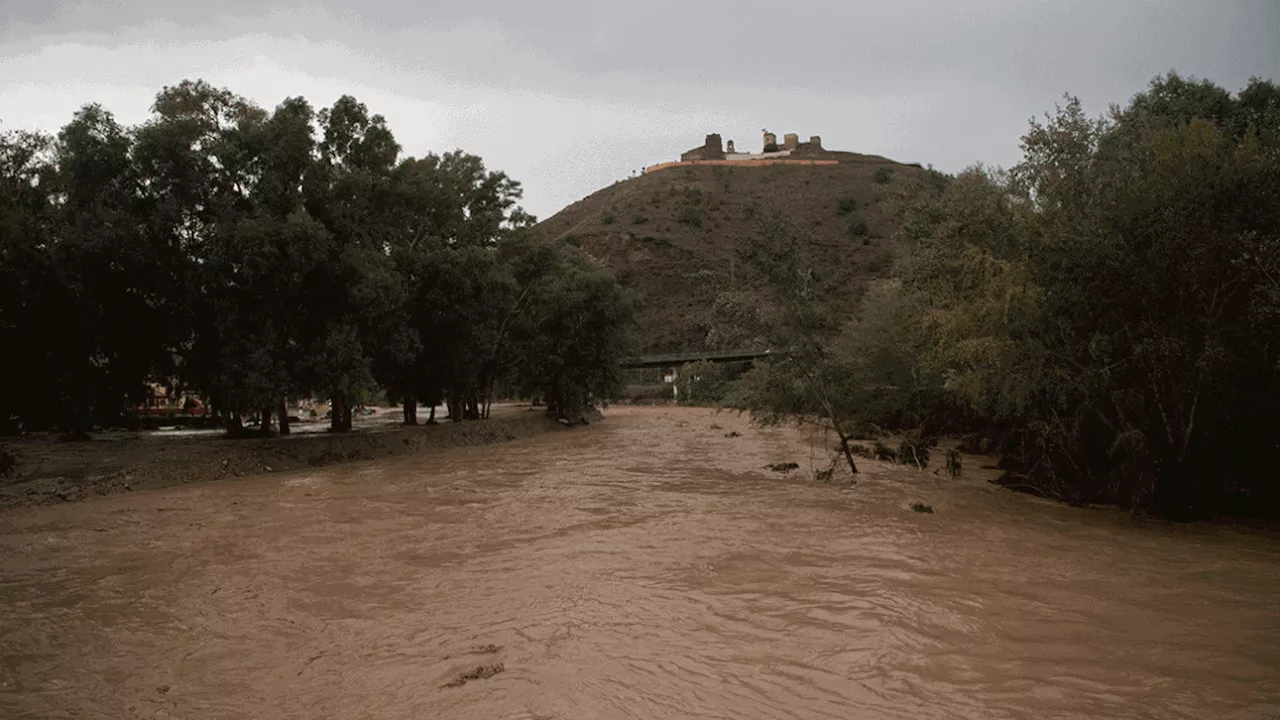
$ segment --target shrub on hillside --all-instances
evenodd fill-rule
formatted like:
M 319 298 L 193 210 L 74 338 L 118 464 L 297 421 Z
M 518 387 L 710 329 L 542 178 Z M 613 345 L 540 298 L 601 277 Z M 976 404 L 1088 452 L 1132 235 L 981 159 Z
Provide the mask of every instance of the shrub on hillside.
M 838 213 L 841 215 L 847 215 L 857 209 L 857 203 L 854 198 L 846 196 L 840 199 L 838 203 Z
M 678 218 L 679 222 L 686 225 L 697 228 L 702 228 L 702 215 L 700 211 L 695 208 L 685 208 L 680 214 Z
M 856 237 L 865 237 L 869 235 L 869 228 L 866 222 L 863 220 L 855 218 L 849 225 L 849 232 Z
M 891 181 L 893 172 L 891 169 L 885 168 L 879 168 L 875 173 L 872 180 L 877 184 L 887 184 Z

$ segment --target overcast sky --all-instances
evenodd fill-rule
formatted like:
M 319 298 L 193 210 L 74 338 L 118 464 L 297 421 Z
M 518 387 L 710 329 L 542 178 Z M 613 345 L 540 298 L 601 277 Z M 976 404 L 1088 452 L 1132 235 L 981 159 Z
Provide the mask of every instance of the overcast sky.
M 715 130 L 745 149 L 758 150 L 761 129 L 822 136 L 826 148 L 879 154 L 952 172 L 978 161 L 1007 166 L 1018 158 L 1018 140 L 1031 116 L 1042 114 L 1071 91 L 1095 114 L 1134 95 L 1154 76 L 1171 70 L 1211 79 L 1234 91 L 1258 75 L 1280 80 L 1280 0 L 1145 1 L 1141 0 L 946 0 L 641 1 L 358 0 L 0 0 L 0 128 L 58 129 L 82 103 L 99 101 L 126 124 L 144 120 L 156 90 L 186 78 L 202 78 L 269 107 L 300 93 L 319 107 L 350 93 L 385 116 L 408 155 L 461 147 L 525 184 L 525 207 L 541 217 L 646 165 L 671 160 Z

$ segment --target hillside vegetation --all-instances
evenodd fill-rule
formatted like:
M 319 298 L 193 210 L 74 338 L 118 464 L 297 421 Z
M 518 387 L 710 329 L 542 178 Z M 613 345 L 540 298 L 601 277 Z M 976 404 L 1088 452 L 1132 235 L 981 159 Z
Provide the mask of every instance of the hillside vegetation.
M 945 181 L 941 174 L 881 157 L 848 153 L 826 153 L 841 164 L 828 166 L 776 165 L 761 167 L 687 166 L 664 169 L 619 182 L 573 204 L 535 227 L 538 236 L 576 246 L 616 273 L 621 284 L 640 294 L 641 303 L 632 335 L 638 352 L 657 352 L 733 346 L 750 338 L 713 333 L 713 308 L 728 290 L 748 296 L 763 289 L 764 280 L 738 258 L 744 242 L 760 234 L 762 223 L 779 217 L 801 230 L 806 250 L 816 260 L 813 281 L 818 296 L 841 310 L 853 308 L 870 280 L 886 276 L 901 249 L 895 239 L 901 207 L 924 194 L 940 193 Z

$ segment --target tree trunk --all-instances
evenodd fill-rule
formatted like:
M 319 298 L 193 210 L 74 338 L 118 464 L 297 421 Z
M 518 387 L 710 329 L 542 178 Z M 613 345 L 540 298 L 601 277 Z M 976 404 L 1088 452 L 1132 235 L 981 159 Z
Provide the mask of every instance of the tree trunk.
M 451 396 L 449 404 L 449 414 L 451 421 L 457 423 L 462 421 L 465 413 L 461 393 L 453 392 Z
M 230 411 L 226 413 L 226 431 L 228 437 L 239 437 L 243 432 L 243 427 L 241 418 L 238 412 Z
M 436 410 L 436 406 L 434 403 L 430 408 L 429 413 L 429 417 L 426 424 L 431 425 L 436 424 L 436 418 L 435 420 Z
M 855 463 L 849 444 L 849 437 L 837 428 L 837 433 L 840 440 L 841 450 L 853 474 L 858 474 L 858 470 Z
M 331 404 L 330 431 L 336 433 L 344 432 L 347 428 L 345 427 L 346 407 L 344 394 L 342 390 L 337 390 L 332 393 Z
M 272 409 L 268 407 L 263 409 L 261 412 L 261 422 L 259 430 L 259 434 L 264 437 L 269 437 L 271 434 L 271 421 L 273 413 Z
M 416 397 L 411 396 L 404 399 L 403 406 L 404 425 L 409 426 L 417 425 L 417 410 L 418 402 Z
M 279 432 L 280 436 L 290 435 L 291 431 L 286 400 L 281 398 L 277 407 Z
M 487 384 L 484 399 L 482 417 L 485 419 L 489 419 L 491 414 L 491 407 L 494 393 L 494 389 L 496 385 L 496 378 L 491 378 Z
M 353 408 L 348 404 L 344 406 L 344 410 L 342 428 L 344 432 L 348 432 L 352 430 L 353 426 Z

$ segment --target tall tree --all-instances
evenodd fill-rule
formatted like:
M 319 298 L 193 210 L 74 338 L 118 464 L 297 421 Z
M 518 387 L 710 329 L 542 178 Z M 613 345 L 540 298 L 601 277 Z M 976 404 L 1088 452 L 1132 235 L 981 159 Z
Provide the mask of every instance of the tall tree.
M 307 210 L 322 223 L 332 239 L 321 282 L 313 288 L 309 302 L 314 311 L 306 334 L 312 339 L 307 351 L 309 383 L 331 396 L 332 430 L 340 432 L 351 430 L 352 410 L 364 390 L 373 385 L 372 364 L 365 346 L 371 343 L 378 318 L 401 302 L 403 290 L 392 267 L 390 256 L 394 230 L 384 219 L 391 208 L 391 176 L 400 149 L 382 116 L 369 113 L 367 106 L 346 95 L 318 114 L 321 131 L 318 159 L 306 181 Z

